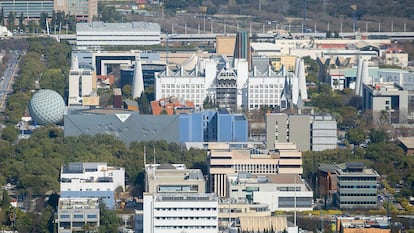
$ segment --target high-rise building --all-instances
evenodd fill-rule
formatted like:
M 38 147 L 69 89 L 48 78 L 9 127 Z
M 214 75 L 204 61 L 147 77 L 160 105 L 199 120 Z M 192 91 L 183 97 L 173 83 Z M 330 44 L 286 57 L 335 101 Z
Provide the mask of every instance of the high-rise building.
M 295 143 L 300 151 L 306 151 L 310 150 L 315 151 L 319 151 L 327 149 L 335 149 L 337 146 L 337 124 L 335 119 L 330 115 L 301 115 L 281 113 L 268 113 L 266 116 L 266 144 L 268 149 L 273 149 L 275 144 L 287 142 Z

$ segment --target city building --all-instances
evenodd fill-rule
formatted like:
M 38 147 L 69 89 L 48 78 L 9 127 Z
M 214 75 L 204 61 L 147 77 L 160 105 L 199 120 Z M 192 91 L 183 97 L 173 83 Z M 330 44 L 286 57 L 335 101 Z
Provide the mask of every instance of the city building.
M 84 69 L 80 69 L 78 63 L 77 57 L 72 58 L 72 63 L 71 68 L 69 72 L 69 85 L 68 106 L 79 105 L 77 106 L 86 105 L 99 105 L 99 98 L 96 94 L 96 76 L 94 72 L 90 70 Z M 89 100 L 93 97 L 98 100 L 93 103 L 83 100 Z
M 270 211 L 304 211 L 313 209 L 313 192 L 307 183 L 301 178 L 299 174 L 277 174 L 255 175 L 243 172 L 231 175 L 227 175 L 228 181 L 228 192 L 230 197 L 238 199 L 247 199 L 251 203 L 259 203 L 268 204 Z
M 194 112 L 193 111 L 195 110 L 194 105 L 191 101 L 180 100 L 172 96 L 172 97 L 151 101 L 151 107 L 153 116 L 154 115 L 166 114 L 169 115 Z
M 147 115 L 139 114 L 135 111 L 129 111 L 121 109 L 92 109 L 88 110 L 70 110 L 64 117 L 64 137 L 71 136 L 105 134 L 111 135 L 127 144 L 136 141 L 142 141 L 163 140 L 180 144 L 188 142 L 247 142 L 248 136 L 247 118 L 242 114 L 233 114 L 226 111 L 209 111 L 175 115 Z
M 72 15 L 76 17 L 78 21 L 87 21 L 92 24 L 93 17 L 99 16 L 98 15 L 98 1 L 96 0 L 61 0 L 59 1 L 54 1 L 54 11 L 61 11 L 66 13 L 67 14 Z
M 409 155 L 414 155 L 414 137 L 398 137 L 399 144 L 408 156 Z
M 257 175 L 262 174 L 294 173 L 298 174 L 302 174 L 302 155 L 300 151 L 296 150 L 296 146 L 293 144 L 279 144 L 273 153 L 263 152 L 253 149 L 238 149 L 230 148 L 229 144 L 219 143 L 209 143 L 208 148 L 209 186 L 209 191 L 215 193 L 220 197 L 229 197 L 230 194 L 227 180 L 228 175 L 242 172 L 246 172 Z
M 384 216 L 357 216 L 351 217 L 338 216 L 336 219 L 336 232 L 345 233 L 390 233 L 391 231 L 390 222 L 388 217 Z
M 161 193 L 206 193 L 206 182 L 202 173 L 200 169 L 187 169 L 184 164 L 146 164 L 145 169 L 145 192 L 150 194 Z
M 298 89 L 292 92 L 297 95 L 293 96 L 297 101 L 300 92 L 303 99 L 307 99 L 306 88 L 305 83 L 299 86 L 298 82 L 305 82 L 304 77 L 302 79 L 292 72 L 288 72 L 284 69 L 277 72 L 272 70 L 271 65 L 267 64 L 266 69 L 260 70 L 254 67 L 249 72 L 249 63 L 244 58 L 231 60 L 223 56 L 206 59 L 199 59 L 196 65 L 191 69 L 185 69 L 182 67 L 172 70 L 169 68 L 157 74 L 155 80 L 155 93 L 156 99 L 166 98 L 170 96 L 174 96 L 194 102 L 196 107 L 202 107 L 205 100 L 208 98 L 214 102 L 219 108 L 242 109 L 246 109 L 250 110 L 259 109 L 263 106 L 272 107 L 283 106 L 281 96 L 286 84 L 291 83 L 292 85 L 285 88 L 292 89 Z M 304 66 L 302 73 L 304 74 Z M 300 86 L 302 89 L 299 91 Z
M 0 8 L 5 15 L 4 16 L 6 19 L 9 15 L 9 12 L 14 12 L 16 18 L 22 15 L 26 19 L 40 19 L 42 13 L 47 13 L 48 17 L 52 17 L 54 10 L 54 0 L 2 0 L 0 3 Z
M 385 82 L 380 83 L 375 83 L 371 85 L 363 85 L 363 104 L 362 106 L 364 111 L 370 111 L 374 120 L 374 121 L 382 123 L 407 123 L 409 120 L 414 119 L 414 91 L 410 91 L 399 85 L 395 83 Z
M 100 46 L 139 46 L 160 44 L 161 32 L 160 25 L 156 23 L 142 22 L 114 23 L 94 22 L 89 23 L 76 23 L 76 46 L 83 46 L 95 47 Z
M 327 149 L 335 149 L 337 146 L 337 124 L 335 119 L 330 115 L 303 115 L 280 113 L 266 113 L 266 141 L 267 149 L 273 149 L 277 143 L 281 143 L 290 142 L 295 143 L 300 151 L 306 151 L 310 150 L 315 151 L 321 151 Z
M 115 193 L 118 189 L 121 192 L 125 190 L 125 169 L 120 167 L 107 166 L 107 164 L 102 162 L 73 162 L 62 167 L 60 177 L 60 187 L 61 197 L 70 199 L 73 198 L 92 198 L 94 197 L 101 198 L 104 204 L 111 209 L 115 208 Z
M 337 181 L 336 166 L 333 164 L 322 164 L 321 162 L 318 166 L 317 176 L 318 178 L 319 194 L 319 198 L 322 198 L 332 200 L 333 196 L 334 192 L 335 194 L 337 190 Z
M 379 174 L 373 169 L 366 168 L 364 164 L 360 162 L 348 162 L 344 164 L 336 164 L 337 187 L 336 202 L 338 208 L 343 209 L 378 209 L 377 184 L 379 178 Z
M 58 233 L 69 233 L 81 231 L 97 231 L 99 227 L 100 223 L 100 219 L 99 198 L 68 198 L 60 197 L 59 200 L 57 214 L 57 223 Z
M 218 199 L 216 194 L 210 193 L 200 194 L 202 193 L 158 193 L 152 194 L 148 193 L 144 193 L 144 203 L 143 232 L 162 233 L 180 233 L 184 232 L 201 233 L 218 233 Z

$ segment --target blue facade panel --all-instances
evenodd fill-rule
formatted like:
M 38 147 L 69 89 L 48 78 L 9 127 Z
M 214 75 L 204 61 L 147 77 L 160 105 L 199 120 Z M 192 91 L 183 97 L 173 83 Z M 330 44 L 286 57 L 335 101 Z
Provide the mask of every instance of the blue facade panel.
M 234 123 L 235 121 L 234 127 L 233 142 L 247 142 L 248 140 L 248 122 L 245 116 L 243 115 L 235 115 L 234 118 Z
M 218 120 L 217 129 L 218 133 L 217 134 L 217 141 L 220 142 L 231 142 L 233 141 L 234 127 L 233 115 L 229 114 L 218 114 Z
M 191 114 L 181 114 L 179 118 L 179 130 L 180 140 L 178 140 L 182 143 L 187 142 L 202 142 L 203 140 L 203 124 L 202 120 L 203 114 L 201 113 L 195 113 Z
M 203 113 L 203 131 L 204 135 L 203 140 L 205 142 L 217 142 L 217 112 L 215 111 L 206 111 L 204 112 Z
M 114 192 L 112 191 L 65 191 L 61 192 L 61 197 L 64 198 L 100 198 L 107 207 L 107 208 L 111 209 L 115 209 L 115 205 Z

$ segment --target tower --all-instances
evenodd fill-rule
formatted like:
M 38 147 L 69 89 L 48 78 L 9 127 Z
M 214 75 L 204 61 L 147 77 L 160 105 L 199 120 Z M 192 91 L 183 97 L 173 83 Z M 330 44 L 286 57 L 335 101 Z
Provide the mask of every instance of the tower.
M 142 68 L 141 61 L 139 57 L 136 57 L 134 71 L 134 76 L 132 84 L 132 95 L 133 99 L 135 99 L 141 96 L 141 95 L 144 90 L 144 86 Z

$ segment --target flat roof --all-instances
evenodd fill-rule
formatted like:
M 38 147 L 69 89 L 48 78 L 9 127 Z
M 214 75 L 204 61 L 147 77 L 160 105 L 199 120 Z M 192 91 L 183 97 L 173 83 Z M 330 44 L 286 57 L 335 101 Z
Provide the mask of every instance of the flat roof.
M 409 149 L 414 148 L 414 137 L 398 137 L 398 139 L 405 147 Z
M 93 22 L 91 23 L 77 23 L 76 26 L 76 30 L 77 32 L 84 31 L 105 32 L 124 31 L 159 31 L 160 33 L 160 26 L 158 23 L 146 22 L 139 22 L 117 23 L 111 23 L 97 22 Z

